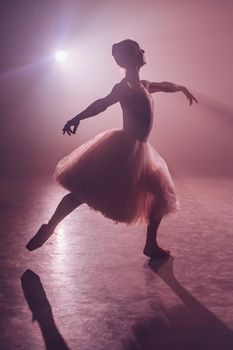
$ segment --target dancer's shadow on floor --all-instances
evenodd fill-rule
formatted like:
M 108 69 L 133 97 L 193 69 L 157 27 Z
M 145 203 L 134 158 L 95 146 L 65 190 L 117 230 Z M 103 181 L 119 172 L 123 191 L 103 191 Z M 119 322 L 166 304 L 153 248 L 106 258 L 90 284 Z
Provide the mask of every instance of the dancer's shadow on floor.
M 190 294 L 178 281 L 174 275 L 173 270 L 173 258 L 171 257 L 164 262 L 149 262 L 149 268 L 161 278 L 174 292 L 178 296 L 184 305 L 173 309 L 165 308 L 161 305 L 162 313 L 151 318 L 145 321 L 138 321 L 133 328 L 134 340 L 129 341 L 124 350 L 152 350 L 156 349 L 163 350 L 210 350 L 233 350 L 233 331 L 229 328 L 211 312 Z
M 21 277 L 21 281 L 24 294 L 26 300 L 28 304 L 29 308 L 32 312 L 32 317 L 33 321 L 37 321 L 41 329 L 45 344 L 47 350 L 69 350 L 69 349 L 60 333 L 57 328 L 53 318 L 52 310 L 41 282 L 39 276 L 30 270 L 26 270 Z

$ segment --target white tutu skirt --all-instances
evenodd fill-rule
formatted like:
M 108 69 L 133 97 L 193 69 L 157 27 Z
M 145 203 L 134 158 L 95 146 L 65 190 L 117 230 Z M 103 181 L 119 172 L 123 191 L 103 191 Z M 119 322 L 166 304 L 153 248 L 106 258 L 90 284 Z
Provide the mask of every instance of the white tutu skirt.
M 117 222 L 123 222 L 128 224 L 135 223 L 149 223 L 151 217 L 155 219 L 174 211 L 178 205 L 173 183 L 165 162 L 147 141 L 140 141 L 132 137 L 126 130 L 120 129 L 114 129 L 103 132 L 79 147 L 59 162 L 55 171 L 54 178 L 65 188 L 76 195 L 76 197 L 84 202 L 91 208 L 100 212 L 105 216 Z

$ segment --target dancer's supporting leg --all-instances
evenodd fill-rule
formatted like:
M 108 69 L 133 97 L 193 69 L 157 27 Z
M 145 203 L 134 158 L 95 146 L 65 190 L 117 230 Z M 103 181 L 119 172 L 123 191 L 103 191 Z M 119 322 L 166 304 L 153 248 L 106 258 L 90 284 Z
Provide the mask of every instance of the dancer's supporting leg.
M 54 231 L 57 225 L 69 214 L 75 209 L 83 203 L 82 201 L 77 199 L 73 193 L 69 193 L 62 198 L 55 211 L 48 223 L 49 224 L 43 224 L 39 230 L 34 237 L 30 240 L 26 246 L 28 250 L 32 251 L 42 246 L 52 234 Z
M 161 214 L 159 217 L 155 219 L 151 219 L 150 222 L 147 227 L 147 234 L 145 246 L 143 252 L 144 254 L 152 259 L 158 259 L 167 257 L 170 255 L 170 251 L 162 249 L 158 244 L 157 239 L 158 228 L 161 222 L 163 216 Z

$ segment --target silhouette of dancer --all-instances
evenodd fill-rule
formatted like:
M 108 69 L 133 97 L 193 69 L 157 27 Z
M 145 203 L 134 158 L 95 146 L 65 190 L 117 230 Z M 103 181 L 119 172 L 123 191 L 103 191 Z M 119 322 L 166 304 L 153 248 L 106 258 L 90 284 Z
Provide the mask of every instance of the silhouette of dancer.
M 153 259 L 161 258 L 169 256 L 170 251 L 162 249 L 157 242 L 157 231 L 162 218 L 177 208 L 177 200 L 172 180 L 165 162 L 147 141 L 152 127 L 153 119 L 153 102 L 151 94 L 157 92 L 173 92 L 182 91 L 192 105 L 193 100 L 197 102 L 196 98 L 184 87 L 167 82 L 157 83 L 139 79 L 139 69 L 146 63 L 143 49 L 134 41 L 128 39 L 113 45 L 112 50 L 113 57 L 118 65 L 125 69 L 125 78 L 115 85 L 109 95 L 97 100 L 82 112 L 66 123 L 63 129 L 63 134 L 74 135 L 81 120 L 94 116 L 104 111 L 109 106 L 119 102 L 123 112 L 123 128 L 105 131 L 76 149 L 69 155 L 60 161 L 56 168 L 54 176 L 57 181 L 70 192 L 62 198 L 55 212 L 47 224 L 43 224 L 37 233 L 26 245 L 29 250 L 37 249 L 50 237 L 61 220 L 84 202 L 92 208 L 99 211 L 105 216 L 117 222 L 123 222 L 129 224 L 139 222 L 147 224 L 147 234 L 145 246 L 143 251 L 145 255 Z

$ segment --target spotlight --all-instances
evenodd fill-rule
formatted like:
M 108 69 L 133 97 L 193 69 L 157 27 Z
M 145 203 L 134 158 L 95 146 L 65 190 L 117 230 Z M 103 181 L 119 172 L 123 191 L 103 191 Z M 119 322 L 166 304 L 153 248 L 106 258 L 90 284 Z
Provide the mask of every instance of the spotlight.
M 67 58 L 67 55 L 65 51 L 58 51 L 55 53 L 55 57 L 58 62 L 65 62 Z

